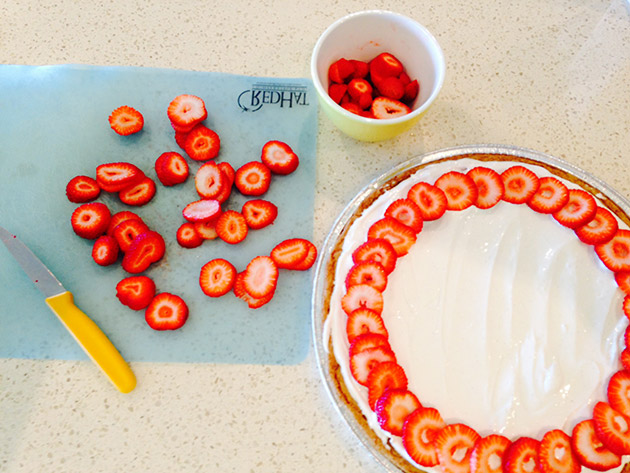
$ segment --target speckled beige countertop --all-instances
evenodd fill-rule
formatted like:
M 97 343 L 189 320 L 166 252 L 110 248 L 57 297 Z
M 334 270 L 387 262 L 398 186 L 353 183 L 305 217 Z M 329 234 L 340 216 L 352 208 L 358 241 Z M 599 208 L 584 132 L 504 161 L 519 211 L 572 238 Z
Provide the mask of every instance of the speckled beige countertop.
M 395 140 L 373 144 L 357 142 L 339 133 L 322 114 L 319 120 L 315 242 L 321 245 L 338 212 L 367 182 L 394 165 L 425 152 L 457 145 L 481 143 L 511 144 L 535 149 L 564 159 L 596 175 L 630 199 L 630 12 L 622 0 L 558 0 L 451 2 L 425 0 L 353 1 L 313 0 L 151 1 L 117 0 L 79 2 L 72 0 L 15 0 L 0 4 L 0 59 L 2 63 L 32 65 L 70 63 L 145 66 L 280 77 L 308 77 L 311 50 L 320 33 L 335 19 L 354 11 L 377 8 L 402 12 L 427 26 L 442 45 L 447 61 L 446 81 L 441 95 L 417 127 Z M 0 359 L 0 471 L 5 472 L 295 472 L 384 472 L 337 415 L 323 387 L 311 346 L 307 359 L 294 366 L 134 363 L 133 368 L 140 382 L 130 395 L 119 395 L 89 361 L 74 362 Z

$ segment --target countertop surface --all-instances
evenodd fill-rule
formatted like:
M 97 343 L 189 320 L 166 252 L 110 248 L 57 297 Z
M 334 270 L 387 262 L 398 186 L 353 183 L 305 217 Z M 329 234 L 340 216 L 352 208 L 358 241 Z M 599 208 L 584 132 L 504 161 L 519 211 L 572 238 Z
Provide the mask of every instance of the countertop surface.
M 384 171 L 414 156 L 442 148 L 483 143 L 509 144 L 534 149 L 563 159 L 591 173 L 630 199 L 630 7 L 623 1 L 560 0 L 449 2 L 391 0 L 387 2 L 235 0 L 228 2 L 183 0 L 179 2 L 118 0 L 83 2 L 68 0 L 18 0 L 0 5 L 0 63 L 29 65 L 72 64 L 137 66 L 220 72 L 267 77 L 308 78 L 311 50 L 322 31 L 340 16 L 366 9 L 387 9 L 408 15 L 426 26 L 440 42 L 446 56 L 446 80 L 441 94 L 416 127 L 395 139 L 378 143 L 363 143 L 342 135 L 320 111 L 317 147 L 314 242 L 321 246 L 337 215 L 361 188 Z M 335 411 L 321 380 L 311 342 L 306 358 L 297 364 L 285 365 L 133 362 L 139 386 L 129 395 L 118 394 L 90 361 L 0 359 L 0 472 L 169 472 L 173 471 L 262 472 L 385 472 L 363 447 Z

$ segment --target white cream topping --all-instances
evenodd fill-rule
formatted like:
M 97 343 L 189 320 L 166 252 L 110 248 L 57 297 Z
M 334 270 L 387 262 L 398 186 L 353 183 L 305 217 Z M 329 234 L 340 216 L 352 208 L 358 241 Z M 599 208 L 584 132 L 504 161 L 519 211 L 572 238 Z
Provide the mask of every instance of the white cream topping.
M 597 401 L 606 399 L 606 385 L 611 374 L 619 368 L 618 356 L 623 346 L 623 333 L 628 323 L 621 310 L 623 297 L 610 271 L 601 264 L 591 246 L 580 243 L 573 231 L 560 225 L 550 216 L 537 213 L 525 206 L 501 202 L 490 210 L 472 208 L 459 212 L 448 212 L 436 222 L 426 222 L 409 254 L 399 259 L 384 294 L 384 319 L 393 349 L 409 380 L 409 387 L 425 406 L 436 407 L 447 423 L 464 422 L 481 434 L 500 433 L 512 439 L 527 435 L 539 439 L 549 429 L 560 428 L 569 434 L 576 423 L 592 416 L 592 407 Z M 332 336 L 333 349 L 348 388 L 375 432 L 409 460 L 400 439 L 382 430 L 367 403 L 367 391 L 352 378 L 348 365 L 348 343 L 345 331 L 346 314 L 341 310 L 340 301 L 345 291 L 343 281 L 352 264 L 351 252 L 365 241 L 368 227 L 382 217 L 386 208 L 394 199 L 406 197 L 408 189 L 419 180 L 431 183 L 448 170 L 465 171 L 479 165 L 491 166 L 499 172 L 514 164 L 508 162 L 488 164 L 467 159 L 430 165 L 383 195 L 353 223 L 347 234 L 338 263 L 330 313 L 325 325 L 325 341 Z M 543 168 L 527 165 L 540 177 L 551 174 Z

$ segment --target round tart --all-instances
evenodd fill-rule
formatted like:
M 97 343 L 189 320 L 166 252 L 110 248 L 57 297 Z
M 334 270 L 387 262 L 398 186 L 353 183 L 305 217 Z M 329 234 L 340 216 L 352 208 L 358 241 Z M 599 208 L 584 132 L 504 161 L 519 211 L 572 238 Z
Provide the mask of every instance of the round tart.
M 630 352 L 625 348 L 630 306 L 630 204 L 606 184 L 563 161 L 529 150 L 507 146 L 456 147 L 416 158 L 379 177 L 355 197 L 338 218 L 325 243 L 317 269 L 313 301 L 313 330 L 318 362 L 327 387 L 343 418 L 376 458 L 391 471 L 417 472 L 518 471 L 622 471 L 630 456 L 630 370 Z

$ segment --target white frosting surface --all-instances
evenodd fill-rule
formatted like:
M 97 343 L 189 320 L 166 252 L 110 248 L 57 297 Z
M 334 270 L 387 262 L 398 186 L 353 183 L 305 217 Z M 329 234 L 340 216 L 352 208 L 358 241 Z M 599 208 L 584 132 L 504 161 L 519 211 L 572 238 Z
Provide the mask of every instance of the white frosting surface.
M 540 439 L 550 429 L 561 428 L 569 434 L 576 423 L 591 416 L 594 403 L 606 399 L 606 385 L 611 374 L 619 368 L 618 357 L 623 345 L 623 333 L 628 323 L 621 310 L 623 296 L 610 272 L 601 264 L 592 248 L 580 242 L 572 231 L 560 225 L 550 216 L 537 213 L 525 206 L 501 202 L 490 210 L 482 210 L 473 207 L 461 212 L 447 212 L 439 221 L 427 222 L 408 255 L 399 259 L 384 294 L 384 320 L 390 336 L 390 344 L 409 379 L 409 387 L 425 406 L 436 407 L 447 423 L 464 422 L 482 435 L 497 432 L 514 439 L 523 435 Z M 345 276 L 352 265 L 351 252 L 365 241 L 368 227 L 382 217 L 387 206 L 395 199 L 405 197 L 409 188 L 418 181 L 432 182 L 443 173 L 453 169 L 463 172 L 482 163 L 468 159 L 431 165 L 383 195 L 355 221 L 347 234 L 337 267 L 336 282 L 324 337 L 332 336 L 334 352 L 349 390 L 376 433 L 408 459 L 400 440 L 381 430 L 367 403 L 367 390 L 354 381 L 348 370 L 348 344 L 345 332 L 346 315 L 340 308 Z M 542 168 L 528 165 L 540 177 L 550 173 Z M 491 166 L 500 172 L 514 163 L 499 163 Z

